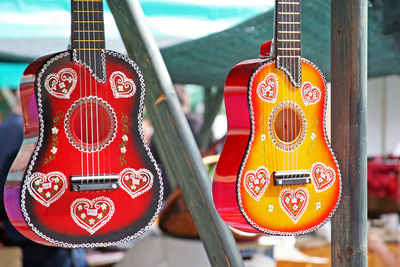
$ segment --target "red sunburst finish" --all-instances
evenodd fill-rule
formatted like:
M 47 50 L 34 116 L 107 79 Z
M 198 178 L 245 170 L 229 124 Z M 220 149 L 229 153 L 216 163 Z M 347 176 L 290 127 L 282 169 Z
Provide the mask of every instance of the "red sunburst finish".
M 109 51 L 105 51 L 106 75 L 106 82 L 96 80 L 87 68 L 71 60 L 71 51 L 61 53 L 40 58 L 29 65 L 24 73 L 20 89 L 21 98 L 25 122 L 25 138 L 21 149 L 7 179 L 5 190 L 6 210 L 13 225 L 28 238 L 43 244 L 70 247 L 86 247 L 115 245 L 139 236 L 153 223 L 159 211 L 162 199 L 162 181 L 154 160 L 143 138 L 141 121 L 144 101 L 144 80 L 137 65 L 130 59 L 118 53 Z

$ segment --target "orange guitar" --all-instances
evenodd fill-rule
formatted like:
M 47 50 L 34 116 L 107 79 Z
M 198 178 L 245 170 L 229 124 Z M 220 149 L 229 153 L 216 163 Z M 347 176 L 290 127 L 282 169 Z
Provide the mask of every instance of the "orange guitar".
M 300 234 L 315 230 L 328 220 L 336 208 L 340 198 L 341 188 L 340 171 L 327 137 L 325 125 L 327 98 L 326 82 L 322 73 L 313 63 L 301 57 L 300 12 L 300 0 L 277 0 L 275 12 L 275 42 L 273 57 L 266 57 L 265 44 L 259 59 L 244 61 L 233 68 L 227 78 L 225 86 L 225 99 L 228 122 L 228 132 L 226 142 L 219 161 L 213 183 L 213 194 L 216 207 L 222 218 L 231 226 L 242 231 L 283 235 Z

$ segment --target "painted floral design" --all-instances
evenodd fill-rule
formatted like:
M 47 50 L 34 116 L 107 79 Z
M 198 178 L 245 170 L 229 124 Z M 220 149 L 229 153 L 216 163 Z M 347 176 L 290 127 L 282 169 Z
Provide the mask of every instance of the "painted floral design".
M 121 114 L 121 118 L 122 130 L 121 128 L 122 136 L 122 141 L 119 145 L 120 151 L 121 151 L 120 160 L 120 165 L 122 166 L 126 164 L 127 163 L 126 156 L 128 139 L 128 135 L 127 134 L 129 130 L 128 125 L 128 120 L 129 120 L 128 116 L 123 113 Z
M 61 120 L 64 116 L 65 115 L 63 111 L 58 111 L 53 119 L 53 124 L 51 130 L 51 137 L 52 143 L 51 141 L 50 155 L 44 159 L 44 164 L 46 164 L 55 159 L 58 151 L 58 147 L 59 141 L 58 143 L 59 131 L 59 127 Z

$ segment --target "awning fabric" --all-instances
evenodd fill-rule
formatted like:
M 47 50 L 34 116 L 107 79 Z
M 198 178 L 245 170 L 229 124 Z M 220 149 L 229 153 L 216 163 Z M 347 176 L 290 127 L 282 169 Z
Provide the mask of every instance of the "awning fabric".
M 192 36 L 186 35 L 172 36 L 165 32 L 161 33 L 161 27 L 154 29 L 153 24 L 149 23 L 152 32 L 159 44 L 164 40 L 170 38 L 169 43 L 160 46 L 162 54 L 172 79 L 175 83 L 196 84 L 223 87 L 226 76 L 230 69 L 236 64 L 244 60 L 254 58 L 258 56 L 260 45 L 273 37 L 273 27 L 274 11 L 270 10 L 271 4 L 260 6 L 260 0 L 248 1 L 254 5 L 248 6 L 239 3 L 247 2 L 232 0 L 232 6 L 217 6 L 213 3 L 220 1 L 205 0 L 203 5 L 196 4 L 194 0 L 179 0 L 184 2 L 180 7 L 175 0 L 165 0 L 164 5 L 156 5 L 164 0 L 140 1 L 148 18 L 155 17 L 161 19 L 163 11 L 170 12 L 170 19 L 195 17 L 197 25 L 211 26 L 206 21 L 216 21 L 234 26 L 222 31 L 217 27 L 216 32 L 196 39 Z M 17 88 L 22 73 L 28 61 L 43 54 L 64 50 L 68 39 L 67 34 L 56 39 L 41 38 L 29 40 L 29 32 L 25 35 L 15 38 L 0 36 L 0 62 L 0 83 L 0 87 Z M 323 72 L 329 81 L 330 75 L 330 1 L 308 0 L 302 2 L 302 55 L 316 64 Z M 383 27 L 381 21 L 381 9 L 371 5 L 369 9 L 368 26 L 368 77 L 374 77 L 400 73 L 400 43 L 399 32 L 383 33 Z M 50 6 L 68 13 L 69 7 L 69 1 L 51 1 L 37 0 L 32 2 L 48 2 Z M 106 44 L 109 49 L 125 52 L 121 42 L 113 43 L 118 37 L 113 36 L 111 29 L 111 42 Z M 22 50 L 27 47 L 39 47 L 30 53 Z M 27 0 L 21 0 L 17 3 L 32 3 Z M 40 47 L 46 47 L 45 51 L 38 52 Z M 63 19 L 62 24 L 68 24 L 68 19 Z M 244 19 L 248 19 L 238 25 L 237 22 Z M 4 2 L 8 1 L 0 1 L 0 8 Z M 207 30 L 212 33 L 212 28 Z M 199 29 L 194 27 L 192 31 Z

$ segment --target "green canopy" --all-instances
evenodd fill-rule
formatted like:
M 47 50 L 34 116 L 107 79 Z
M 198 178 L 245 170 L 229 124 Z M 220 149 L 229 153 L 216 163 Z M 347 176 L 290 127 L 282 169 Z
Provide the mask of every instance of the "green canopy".
M 68 44 L 70 36 L 70 10 L 71 0 L 0 0 L 0 88 L 18 88 L 19 83 L 22 73 L 30 61 L 43 55 L 65 50 Z M 216 1 L 210 0 L 139 0 L 146 17 L 146 22 L 159 47 L 165 47 L 179 43 L 183 41 L 195 39 L 211 33 L 221 31 L 272 8 L 274 0 L 220 0 Z M 120 38 L 119 33 L 106 1 L 104 1 L 104 12 L 106 39 L 106 48 L 124 53 L 126 51 Z
M 259 50 L 262 43 L 273 38 L 273 25 L 274 11 L 270 10 L 233 27 L 207 36 L 161 49 L 161 53 L 174 83 L 197 84 L 208 86 L 217 86 L 222 87 L 229 70 L 236 64 L 244 60 L 258 57 Z M 329 81 L 330 75 L 330 1 L 308 0 L 302 2 L 302 55 L 316 64 L 323 72 Z M 374 77 L 400 73 L 400 44 L 396 39 L 397 33 L 384 34 L 380 17 L 382 10 L 376 6 L 371 6 L 369 10 L 368 31 L 368 77 Z M 0 73 L 9 73 L 11 69 L 20 76 L 27 63 L 4 63 L 0 64 Z M 0 87 L 5 84 L 18 84 L 19 80 L 15 75 L 0 75 Z M 32 58 L 26 57 L 18 58 L 0 54 L 2 61 L 27 62 Z
M 173 81 L 177 83 L 191 83 L 209 86 L 215 85 L 222 86 L 229 71 L 234 65 L 244 60 L 258 57 L 260 45 L 273 37 L 273 27 L 274 11 L 272 10 L 244 22 L 228 30 L 161 50 L 164 59 Z M 323 72 L 328 80 L 330 79 L 330 1 L 308 0 L 302 2 L 301 14 L 302 32 L 302 56 L 314 62 Z M 396 39 L 394 34 L 384 34 L 378 16 L 380 10 L 374 7 L 370 7 L 368 21 L 368 77 L 374 77 L 400 73 L 400 44 Z

